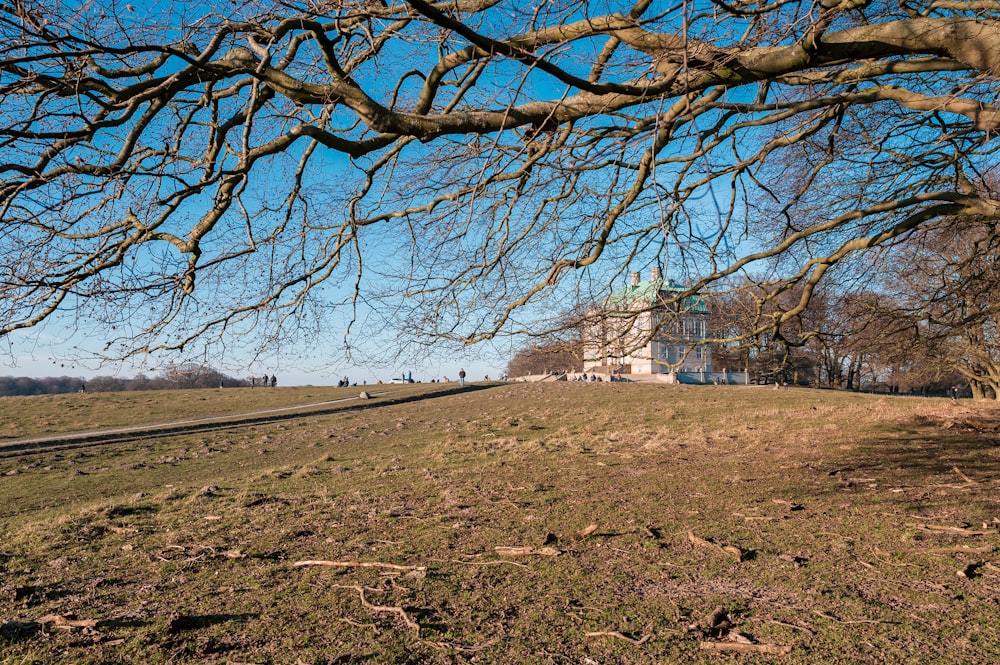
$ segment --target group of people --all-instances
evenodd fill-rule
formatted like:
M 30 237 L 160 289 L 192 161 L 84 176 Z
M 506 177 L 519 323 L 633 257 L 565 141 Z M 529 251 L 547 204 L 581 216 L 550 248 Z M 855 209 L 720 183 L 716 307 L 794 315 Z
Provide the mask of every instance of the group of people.
M 277 376 L 265 374 L 261 377 L 250 377 L 251 389 L 258 386 L 269 387 L 276 387 L 277 383 Z M 464 368 L 461 368 L 458 373 L 458 381 L 463 388 L 466 381 L 466 372 Z M 402 382 L 407 383 L 415 383 L 411 372 L 403 372 L 401 378 Z M 337 382 L 337 387 L 351 387 L 349 377 L 345 376 Z M 595 374 L 589 378 L 590 381 L 601 381 L 602 379 Z M 584 374 L 582 379 L 578 378 L 577 380 L 587 381 L 589 376 Z M 489 375 L 485 375 L 484 380 L 489 381 Z M 448 378 L 444 377 L 443 382 L 450 382 Z M 507 378 L 503 375 L 502 380 Z M 379 383 L 383 383 L 380 379 Z
M 259 379 L 261 386 L 266 387 L 276 387 L 277 379 L 275 375 L 271 375 L 270 377 L 266 374 Z M 251 389 L 257 386 L 258 380 L 256 377 L 251 377 Z
M 578 376 L 575 380 L 579 382 L 603 382 L 603 377 L 596 374 L 591 374 L 583 373 L 582 375 Z

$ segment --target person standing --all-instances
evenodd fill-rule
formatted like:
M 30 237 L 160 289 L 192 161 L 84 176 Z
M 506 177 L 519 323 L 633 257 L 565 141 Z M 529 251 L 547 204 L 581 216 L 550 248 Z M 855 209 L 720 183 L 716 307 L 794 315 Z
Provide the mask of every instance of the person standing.
M 466 372 L 465 372 L 464 368 L 461 368 L 458 374 L 459 377 L 460 387 L 464 387 L 465 383 Z

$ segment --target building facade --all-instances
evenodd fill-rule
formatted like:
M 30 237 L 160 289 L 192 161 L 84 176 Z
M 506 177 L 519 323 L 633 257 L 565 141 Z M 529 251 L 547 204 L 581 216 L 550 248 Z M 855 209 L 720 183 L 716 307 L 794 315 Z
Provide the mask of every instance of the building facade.
M 593 311 L 583 336 L 584 372 L 635 374 L 662 374 L 675 375 L 679 373 L 709 375 L 713 372 L 710 345 L 700 343 L 710 336 L 710 315 L 704 300 L 698 296 L 681 296 L 687 290 L 679 284 L 663 277 L 659 268 L 653 268 L 649 280 L 642 281 L 638 272 L 631 273 L 628 286 L 608 297 L 601 306 Z

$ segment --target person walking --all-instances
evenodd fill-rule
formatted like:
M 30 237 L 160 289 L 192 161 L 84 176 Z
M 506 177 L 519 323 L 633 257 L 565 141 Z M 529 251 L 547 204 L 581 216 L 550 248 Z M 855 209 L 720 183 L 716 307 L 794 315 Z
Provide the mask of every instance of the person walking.
M 465 372 L 464 368 L 461 368 L 458 374 L 459 377 L 460 387 L 464 387 L 465 383 L 466 372 Z

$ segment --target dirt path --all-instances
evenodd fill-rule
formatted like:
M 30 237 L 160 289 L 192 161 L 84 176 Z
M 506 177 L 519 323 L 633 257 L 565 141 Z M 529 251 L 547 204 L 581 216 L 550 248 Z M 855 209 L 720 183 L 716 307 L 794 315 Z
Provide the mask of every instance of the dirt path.
M 59 434 L 0 442 L 0 457 L 26 453 L 43 449 L 64 448 L 157 437 L 167 435 L 262 424 L 301 417 L 321 415 L 342 411 L 345 403 L 358 402 L 367 399 L 359 396 L 248 412 L 125 427 Z M 387 393 L 367 392 L 370 399 Z

